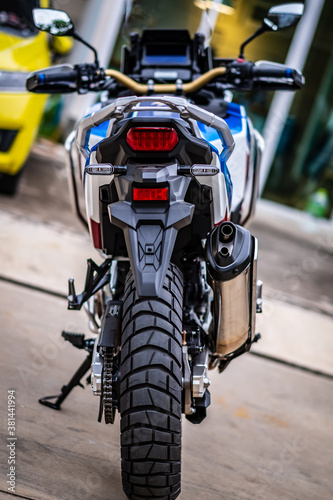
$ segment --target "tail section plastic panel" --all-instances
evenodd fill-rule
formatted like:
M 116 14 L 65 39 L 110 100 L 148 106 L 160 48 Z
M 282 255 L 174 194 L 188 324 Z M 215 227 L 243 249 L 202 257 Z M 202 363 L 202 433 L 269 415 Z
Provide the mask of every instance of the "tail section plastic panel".
M 116 177 L 115 182 L 120 201 L 108 206 L 111 223 L 123 229 L 128 254 L 136 285 L 137 292 L 140 297 L 159 297 L 161 292 L 164 280 L 172 255 L 177 235 L 179 229 L 191 223 L 194 211 L 194 205 L 183 201 L 192 178 L 177 175 L 177 165 L 175 164 L 163 168 L 128 166 L 128 175 Z M 142 187 L 153 184 L 158 187 L 158 184 L 169 185 L 169 202 L 165 206 L 134 203 L 131 198 L 132 186 L 135 182 L 136 187 L 140 182 Z

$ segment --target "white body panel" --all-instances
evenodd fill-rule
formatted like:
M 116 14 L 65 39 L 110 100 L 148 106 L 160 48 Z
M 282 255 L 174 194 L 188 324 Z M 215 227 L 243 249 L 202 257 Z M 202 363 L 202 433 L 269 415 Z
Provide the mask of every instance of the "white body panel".
M 230 218 L 232 212 L 241 206 L 241 219 L 246 218 L 251 209 L 252 201 L 253 172 L 255 167 L 253 150 L 255 142 L 253 129 L 246 116 L 245 110 L 241 105 L 239 114 L 233 118 L 235 126 L 233 133 L 235 144 L 234 152 L 227 161 L 228 168 L 232 182 L 232 199 L 230 200 L 230 189 L 224 172 L 220 171 L 215 177 L 208 176 L 196 177 L 200 183 L 211 187 L 213 199 L 212 208 L 212 224 L 216 225 Z M 88 115 L 80 124 L 77 136 L 77 145 L 81 145 L 80 151 L 84 153 L 83 148 L 85 130 L 91 129 L 88 146 L 90 151 L 99 142 L 110 135 L 114 122 L 113 115 L 108 110 L 115 109 L 115 105 L 110 105 L 102 108 L 100 102 L 91 110 L 92 114 Z M 83 174 L 87 217 L 95 222 L 100 224 L 99 193 L 99 187 L 113 181 L 114 175 L 87 175 Z M 212 164 L 220 169 L 221 165 L 219 156 L 223 151 L 222 141 L 217 138 L 209 141 L 215 149 L 212 153 Z M 96 154 L 93 150 L 90 155 L 83 154 L 82 171 L 88 156 L 90 164 L 97 163 Z M 99 132 L 95 127 L 107 121 L 104 138 Z M 202 137 L 206 139 L 204 133 L 201 133 L 197 125 L 192 129 L 198 137 Z M 170 97 L 170 101 L 178 102 L 179 99 Z M 168 97 L 164 97 L 160 99 L 167 103 Z M 138 98 L 126 98 L 133 101 Z M 226 125 L 225 121 L 215 117 L 221 121 Z M 87 123 L 84 129 L 83 122 Z M 215 124 L 210 126 L 214 128 Z
M 215 226 L 230 216 L 230 209 L 228 197 L 226 187 L 225 175 L 221 172 L 214 176 L 201 176 L 196 179 L 202 184 L 206 185 L 212 188 L 213 204 L 213 209 L 212 218 Z M 220 169 L 220 162 L 217 154 L 213 151 L 213 159 L 211 164 L 216 166 Z
M 235 143 L 235 148 L 228 162 L 228 166 L 233 183 L 233 190 L 232 205 L 231 209 L 234 210 L 241 203 L 244 198 L 246 186 L 249 154 L 250 152 L 247 142 L 246 125 L 245 126 L 240 133 L 234 135 Z
M 84 183 L 84 191 L 85 195 L 86 209 L 88 220 L 91 219 L 96 223 L 100 223 L 99 194 L 99 190 L 100 186 L 111 183 L 115 175 L 86 175 Z M 97 163 L 96 157 L 96 153 L 92 152 L 90 156 L 90 164 Z

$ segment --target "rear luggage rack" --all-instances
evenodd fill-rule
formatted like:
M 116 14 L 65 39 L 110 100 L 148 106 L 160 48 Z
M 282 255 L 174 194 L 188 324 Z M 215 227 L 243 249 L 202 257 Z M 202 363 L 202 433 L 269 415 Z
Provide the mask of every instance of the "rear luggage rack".
M 109 120 L 109 124 L 106 136 L 108 139 L 112 134 L 116 125 L 123 119 L 127 113 L 132 113 L 146 111 L 152 111 L 152 107 L 143 105 L 153 102 L 160 104 L 153 107 L 154 112 L 170 112 L 179 114 L 179 117 L 187 122 L 191 128 L 193 135 L 198 138 L 202 138 L 196 121 L 198 121 L 216 130 L 222 142 L 224 148 L 219 160 L 224 163 L 228 160 L 234 148 L 234 139 L 226 122 L 221 118 L 195 105 L 190 103 L 185 98 L 170 96 L 158 96 L 142 97 L 130 96 L 116 99 L 113 103 L 82 119 L 78 126 L 76 136 L 76 143 L 82 154 L 87 159 L 90 153 L 89 148 L 89 138 L 91 129 Z

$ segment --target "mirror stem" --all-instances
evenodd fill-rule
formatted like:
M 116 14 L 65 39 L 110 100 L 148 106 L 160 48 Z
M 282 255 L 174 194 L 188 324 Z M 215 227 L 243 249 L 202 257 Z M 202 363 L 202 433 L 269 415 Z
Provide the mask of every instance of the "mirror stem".
M 240 59 L 245 59 L 244 54 L 244 50 L 246 45 L 252 41 L 254 39 L 263 33 L 267 31 L 265 25 L 262 25 L 247 39 L 244 41 L 240 48 L 240 53 L 238 57 Z
M 73 35 L 73 38 L 79 41 L 85 45 L 94 52 L 95 62 L 96 66 L 99 67 L 98 55 L 96 49 L 87 42 L 75 31 L 74 30 L 72 37 Z

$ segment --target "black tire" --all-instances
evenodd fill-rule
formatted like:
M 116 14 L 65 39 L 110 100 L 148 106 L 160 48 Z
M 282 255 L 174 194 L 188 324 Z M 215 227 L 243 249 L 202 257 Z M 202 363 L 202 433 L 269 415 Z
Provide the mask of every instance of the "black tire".
M 161 296 L 158 300 L 139 299 L 136 293 L 132 272 L 128 274 L 125 285 L 122 329 L 120 401 L 122 473 L 123 489 L 130 500 L 152 499 L 173 500 L 180 494 L 181 462 L 182 334 L 182 297 L 183 293 L 182 276 L 176 266 L 170 264 Z
M 0 193 L 6 195 L 11 196 L 15 195 L 18 187 L 19 182 L 23 171 L 23 167 L 17 174 L 13 175 L 8 174 L 4 173 L 0 173 Z

